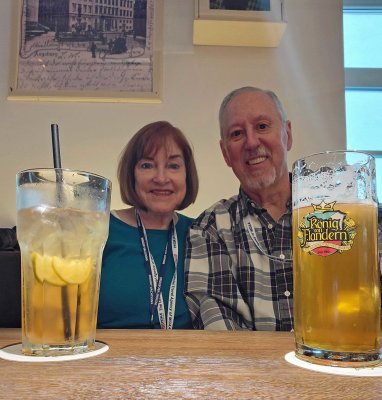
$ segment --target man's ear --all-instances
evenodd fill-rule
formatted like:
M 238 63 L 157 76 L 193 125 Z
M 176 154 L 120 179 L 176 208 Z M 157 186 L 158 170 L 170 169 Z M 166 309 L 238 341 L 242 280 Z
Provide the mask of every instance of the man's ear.
M 286 121 L 286 125 L 287 143 L 287 148 L 288 152 L 290 150 L 292 146 L 293 140 L 292 132 L 291 121 L 287 120 L 289 121 Z
M 223 139 L 220 139 L 220 147 L 225 161 L 228 166 L 231 167 L 230 159 L 224 142 Z

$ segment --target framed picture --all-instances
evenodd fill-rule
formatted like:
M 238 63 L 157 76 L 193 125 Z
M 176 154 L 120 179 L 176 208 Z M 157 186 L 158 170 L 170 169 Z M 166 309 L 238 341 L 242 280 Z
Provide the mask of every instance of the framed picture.
M 17 41 L 15 45 L 14 65 L 8 99 L 13 100 L 81 101 L 128 102 L 160 102 L 161 88 L 161 61 L 163 0 L 17 0 L 18 8 Z
M 274 21 L 283 21 L 283 0 L 195 0 L 195 8 L 196 18 L 205 19 L 243 20 Z

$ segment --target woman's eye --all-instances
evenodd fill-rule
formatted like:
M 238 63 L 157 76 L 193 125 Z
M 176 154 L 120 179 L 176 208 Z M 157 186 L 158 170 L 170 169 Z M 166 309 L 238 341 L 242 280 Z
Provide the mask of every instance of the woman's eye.
M 172 163 L 167 166 L 171 169 L 172 169 L 176 170 L 180 168 L 180 165 L 177 163 Z
M 148 169 L 152 168 L 153 164 L 152 166 L 152 163 L 147 162 L 143 162 L 142 164 L 141 162 L 141 168 L 144 169 Z

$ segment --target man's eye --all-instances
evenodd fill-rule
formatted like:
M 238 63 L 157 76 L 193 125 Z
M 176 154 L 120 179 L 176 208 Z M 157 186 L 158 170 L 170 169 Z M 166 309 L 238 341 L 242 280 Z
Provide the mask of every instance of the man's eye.
M 243 134 L 242 130 L 235 130 L 230 133 L 230 138 L 234 139 L 238 138 Z
M 268 124 L 266 123 L 259 123 L 258 125 L 258 129 L 261 130 L 266 130 L 268 128 Z

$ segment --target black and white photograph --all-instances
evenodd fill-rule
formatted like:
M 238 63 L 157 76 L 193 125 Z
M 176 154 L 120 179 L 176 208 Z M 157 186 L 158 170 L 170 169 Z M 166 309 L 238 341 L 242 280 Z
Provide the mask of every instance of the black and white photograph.
M 76 95 L 99 96 L 104 93 L 117 97 L 123 97 L 128 93 L 136 94 L 147 93 L 155 93 L 156 89 L 155 75 L 156 63 L 154 48 L 156 21 L 154 17 L 156 4 L 155 0 L 70 0 L 22 0 L 20 10 L 20 20 L 17 65 L 17 73 L 13 89 L 15 93 L 64 96 L 70 92 Z
M 236 10 L 259 11 L 270 11 L 270 0 L 210 0 L 210 9 Z
M 245 20 L 264 21 L 283 21 L 283 0 L 195 0 L 195 6 L 196 18 L 205 19 Z

